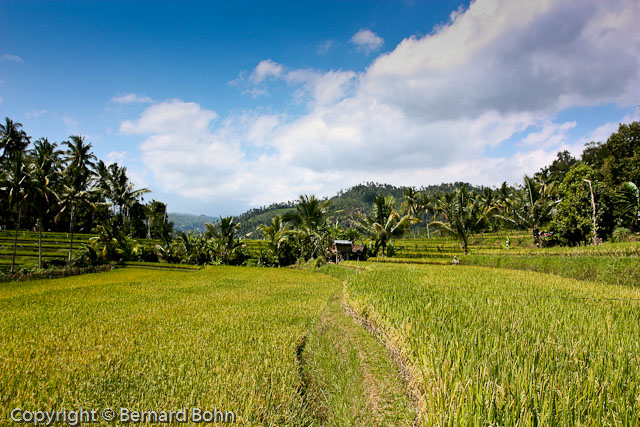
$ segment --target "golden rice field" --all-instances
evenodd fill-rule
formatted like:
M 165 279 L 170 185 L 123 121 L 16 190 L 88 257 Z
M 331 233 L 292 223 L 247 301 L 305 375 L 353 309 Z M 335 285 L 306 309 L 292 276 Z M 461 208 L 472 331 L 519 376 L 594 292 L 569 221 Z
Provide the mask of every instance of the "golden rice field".
M 67 278 L 2 284 L 0 288 L 0 396 L 1 420 L 9 420 L 9 410 L 15 407 L 31 410 L 83 408 L 130 408 L 136 410 L 177 410 L 184 407 L 233 411 L 241 425 L 309 425 L 312 421 L 301 396 L 298 354 L 301 341 L 326 304 L 330 295 L 340 289 L 340 282 L 327 276 L 294 270 L 229 267 L 211 267 L 200 271 L 159 271 L 130 268 Z
M 420 411 L 424 425 L 638 425 L 640 421 L 640 287 L 610 286 L 539 273 L 478 267 L 360 263 L 366 269 L 353 276 L 346 288 L 347 302 L 381 333 L 388 346 L 402 356 L 410 373 L 412 388 L 420 395 Z

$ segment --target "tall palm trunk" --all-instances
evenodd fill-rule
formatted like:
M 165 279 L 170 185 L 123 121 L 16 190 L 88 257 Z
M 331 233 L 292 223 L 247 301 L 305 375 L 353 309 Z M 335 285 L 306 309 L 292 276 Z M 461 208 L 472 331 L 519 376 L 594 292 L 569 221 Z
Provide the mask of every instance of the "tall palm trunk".
M 10 272 L 13 274 L 15 271 L 15 262 L 17 250 L 17 246 L 18 234 L 20 226 L 21 218 L 21 208 L 22 207 L 18 206 L 17 213 L 17 218 L 14 239 L 14 247 Z
M 425 215 L 425 220 L 426 224 L 427 234 L 428 239 L 430 239 L 430 235 L 429 218 L 429 212 L 430 211 L 426 210 Z
M 70 212 L 70 241 L 68 259 L 68 267 L 72 266 L 71 265 L 72 255 L 73 246 L 74 228 L 74 216 L 75 206 L 73 206 Z

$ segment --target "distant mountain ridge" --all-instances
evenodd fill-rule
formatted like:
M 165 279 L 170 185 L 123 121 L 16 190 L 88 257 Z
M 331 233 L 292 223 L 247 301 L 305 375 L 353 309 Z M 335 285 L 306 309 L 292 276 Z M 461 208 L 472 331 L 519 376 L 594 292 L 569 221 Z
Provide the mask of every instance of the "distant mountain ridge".
M 212 217 L 204 215 L 197 215 L 182 213 L 173 213 L 169 212 L 168 217 L 169 221 L 174 223 L 174 230 L 187 232 L 192 230 L 198 232 L 204 232 L 206 229 L 204 225 L 206 223 L 215 223 L 219 221 L 219 217 Z
M 396 199 L 396 208 L 399 209 L 403 201 L 403 191 L 409 187 L 401 186 L 397 187 L 392 185 L 369 182 L 351 187 L 345 190 L 341 190 L 334 196 L 328 199 L 331 203 L 329 207 L 329 216 L 341 226 L 346 227 L 355 212 L 370 213 L 373 201 L 377 195 L 392 196 Z M 281 215 L 295 208 L 296 200 L 287 202 L 275 203 L 269 206 L 252 209 L 235 217 L 240 224 L 240 235 L 251 238 L 260 238 L 261 234 L 256 228 L 262 224 L 268 224 L 275 215 Z M 483 187 L 478 187 L 467 183 L 456 182 L 417 188 L 418 191 L 434 194 L 451 192 L 465 183 L 472 190 L 481 191 Z
M 396 208 L 399 209 L 403 201 L 403 191 L 409 187 L 401 186 L 397 187 L 392 185 L 368 182 L 339 191 L 335 196 L 327 199 L 331 202 L 329 208 L 329 216 L 341 226 L 345 228 L 356 211 L 369 213 L 374 199 L 377 195 L 392 196 L 396 199 Z M 270 205 L 251 209 L 239 215 L 235 216 L 235 220 L 240 223 L 239 235 L 249 238 L 261 238 L 261 234 L 257 229 L 258 225 L 269 224 L 276 215 L 282 215 L 288 211 L 295 209 L 296 200 L 276 203 Z M 169 213 L 169 220 L 174 222 L 174 229 L 178 231 L 188 231 L 193 230 L 199 232 L 205 231 L 205 223 L 215 223 L 219 221 L 219 217 L 212 217 L 204 215 L 195 215 L 180 213 Z M 472 190 L 481 191 L 483 187 L 478 187 L 467 183 L 455 182 L 417 188 L 418 191 L 434 194 L 451 192 L 465 183 Z

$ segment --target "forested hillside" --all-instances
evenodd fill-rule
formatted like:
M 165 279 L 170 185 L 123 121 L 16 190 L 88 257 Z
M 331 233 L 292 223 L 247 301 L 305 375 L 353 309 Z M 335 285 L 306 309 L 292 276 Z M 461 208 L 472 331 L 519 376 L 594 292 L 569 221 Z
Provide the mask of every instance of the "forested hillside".
M 329 199 L 331 203 L 328 208 L 329 216 L 342 227 L 349 227 L 351 219 L 356 212 L 368 212 L 376 196 L 394 196 L 398 211 L 403 200 L 403 192 L 407 187 L 368 182 L 344 190 L 340 190 L 336 195 Z M 291 201 L 282 203 L 275 203 L 269 206 L 252 209 L 236 217 L 240 225 L 240 234 L 250 237 L 262 237 L 257 229 L 259 225 L 269 224 L 276 215 L 281 215 L 293 209 L 297 201 Z M 420 188 L 419 191 L 433 195 L 452 192 L 463 185 L 462 181 L 454 183 L 445 183 Z M 170 218 L 175 224 L 175 229 L 180 230 L 178 223 L 170 214 Z M 471 189 L 481 191 L 483 187 L 476 187 L 466 184 Z

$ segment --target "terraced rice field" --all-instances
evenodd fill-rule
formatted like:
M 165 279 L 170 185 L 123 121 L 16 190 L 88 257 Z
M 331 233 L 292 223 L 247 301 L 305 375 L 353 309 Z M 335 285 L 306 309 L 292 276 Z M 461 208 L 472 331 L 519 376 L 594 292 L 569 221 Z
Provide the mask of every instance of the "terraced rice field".
M 38 233 L 31 231 L 19 231 L 18 236 L 18 242 L 16 254 L 16 264 L 17 268 L 24 267 L 38 266 Z M 43 233 L 42 244 L 43 259 L 48 260 L 56 259 L 64 261 L 68 255 L 70 234 L 66 233 L 60 233 L 49 232 Z M 11 261 L 13 253 L 14 237 L 14 231 L 4 230 L 0 232 L 0 269 L 7 268 L 11 265 Z M 74 234 L 74 254 L 80 250 L 82 243 L 86 243 L 92 235 L 86 234 Z
M 345 293 L 348 303 L 383 336 L 386 343 L 405 360 L 412 387 L 420 397 L 420 412 L 425 425 L 638 425 L 640 421 L 640 287 L 609 286 L 539 273 L 478 267 L 360 263 L 361 270 L 348 281 Z
M 38 266 L 38 232 L 22 230 L 18 234 L 18 242 L 16 254 L 16 264 L 17 268 Z M 70 234 L 58 232 L 44 232 L 42 236 L 42 242 L 43 260 L 58 260 L 63 262 L 68 256 Z M 13 253 L 14 237 L 14 231 L 8 230 L 2 230 L 0 233 L 0 269 L 8 269 L 11 263 Z M 73 254 L 77 254 L 93 235 L 89 234 L 74 233 Z M 140 239 L 140 242 L 146 245 L 154 245 L 161 242 L 154 240 Z

